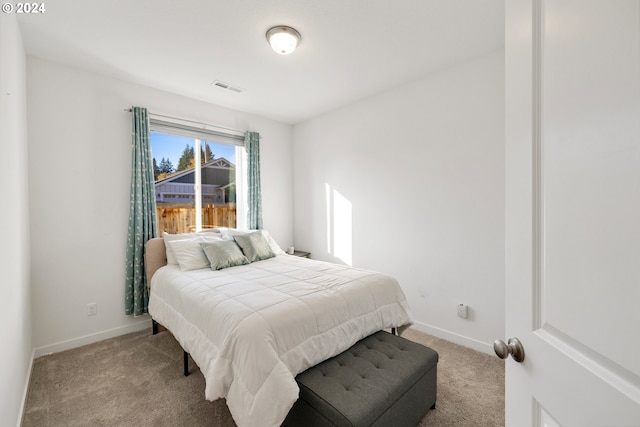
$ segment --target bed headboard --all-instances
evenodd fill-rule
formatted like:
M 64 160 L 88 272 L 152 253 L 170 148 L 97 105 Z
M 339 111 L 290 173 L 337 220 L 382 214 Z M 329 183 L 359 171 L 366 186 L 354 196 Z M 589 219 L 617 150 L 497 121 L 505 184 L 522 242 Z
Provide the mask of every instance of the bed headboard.
M 145 245 L 145 253 L 144 257 L 145 261 L 145 269 L 147 281 L 147 286 L 150 287 L 152 275 L 161 267 L 167 265 L 166 251 L 164 239 L 160 237 L 158 238 L 153 238 L 147 241 Z

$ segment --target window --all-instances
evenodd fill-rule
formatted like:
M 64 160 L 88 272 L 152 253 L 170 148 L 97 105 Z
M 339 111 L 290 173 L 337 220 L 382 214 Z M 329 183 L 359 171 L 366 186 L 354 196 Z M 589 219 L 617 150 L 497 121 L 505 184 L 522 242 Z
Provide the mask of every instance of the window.
M 150 138 L 153 161 L 158 230 L 158 235 L 165 231 L 173 234 L 198 231 L 218 227 L 238 228 L 243 226 L 244 199 L 242 190 L 244 181 L 243 164 L 244 155 L 243 138 L 239 133 L 225 133 L 198 128 L 176 121 L 157 120 L 152 117 L 150 121 Z

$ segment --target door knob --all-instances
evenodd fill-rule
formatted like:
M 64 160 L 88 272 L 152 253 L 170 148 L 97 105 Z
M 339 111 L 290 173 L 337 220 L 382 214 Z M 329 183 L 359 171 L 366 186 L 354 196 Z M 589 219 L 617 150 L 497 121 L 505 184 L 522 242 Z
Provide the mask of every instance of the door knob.
M 495 340 L 493 347 L 496 355 L 502 359 L 506 359 L 510 353 L 516 362 L 521 362 L 525 359 L 525 354 L 524 349 L 520 341 L 516 338 L 511 337 L 506 345 L 503 340 Z

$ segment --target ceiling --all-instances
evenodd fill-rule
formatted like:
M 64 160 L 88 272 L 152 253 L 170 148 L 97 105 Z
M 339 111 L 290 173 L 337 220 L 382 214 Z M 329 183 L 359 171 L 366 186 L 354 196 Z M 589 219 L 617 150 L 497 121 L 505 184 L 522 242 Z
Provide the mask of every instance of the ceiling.
M 392 88 L 415 80 L 429 73 L 504 47 L 504 0 L 125 0 L 55 0 L 45 3 L 47 12 L 37 15 L 19 15 L 19 22 L 26 51 L 30 55 L 78 67 L 290 124 L 294 124 Z M 302 34 L 302 43 L 292 55 L 281 56 L 271 50 L 265 38 L 266 30 L 275 25 L 290 25 Z M 212 85 L 215 79 L 245 89 L 241 94 Z

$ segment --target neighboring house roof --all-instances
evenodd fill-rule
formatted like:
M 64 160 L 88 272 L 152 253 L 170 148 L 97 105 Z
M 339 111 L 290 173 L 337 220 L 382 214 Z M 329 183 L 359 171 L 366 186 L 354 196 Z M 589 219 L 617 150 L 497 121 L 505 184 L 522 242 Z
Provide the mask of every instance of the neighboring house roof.
M 201 180 L 202 184 L 215 184 L 224 187 L 229 185 L 235 183 L 235 173 L 230 173 L 230 171 L 235 171 L 235 165 L 223 157 L 215 159 L 201 165 Z M 179 183 L 195 184 L 195 178 L 194 167 L 173 174 L 155 183 L 156 186 L 172 182 Z

